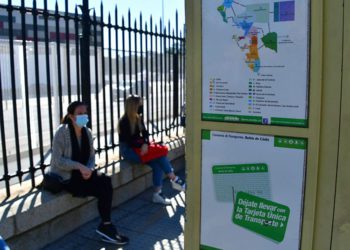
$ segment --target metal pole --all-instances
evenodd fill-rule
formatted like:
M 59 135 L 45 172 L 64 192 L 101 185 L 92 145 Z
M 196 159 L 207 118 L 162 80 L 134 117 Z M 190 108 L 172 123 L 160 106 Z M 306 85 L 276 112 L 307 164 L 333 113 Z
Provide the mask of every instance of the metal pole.
M 164 28 L 164 22 L 165 24 L 164 15 L 164 0 L 162 0 L 162 24 L 160 28 L 161 28 L 160 32 L 161 31 L 160 33 L 163 32 Z
M 81 8 L 82 10 L 82 26 L 81 49 L 81 71 L 82 97 L 82 101 L 88 106 L 88 110 L 89 120 L 88 127 L 91 128 L 92 121 L 91 110 L 91 92 L 90 69 L 90 27 L 89 4 L 89 0 L 83 0 L 83 4 Z

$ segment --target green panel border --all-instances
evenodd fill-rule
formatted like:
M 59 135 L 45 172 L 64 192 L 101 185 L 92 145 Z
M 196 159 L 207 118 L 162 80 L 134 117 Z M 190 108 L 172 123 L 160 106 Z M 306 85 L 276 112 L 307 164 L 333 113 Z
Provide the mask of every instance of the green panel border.
M 222 249 L 209 246 L 205 245 L 200 245 L 200 250 L 222 250 Z
M 234 115 L 216 114 L 206 113 L 202 113 L 202 120 L 207 121 L 215 121 L 230 122 L 247 123 L 258 124 L 262 124 L 262 117 L 260 116 L 246 116 Z
M 202 130 L 202 137 L 201 135 L 202 139 L 203 140 L 210 140 L 211 138 L 211 131 L 209 130 Z
M 271 125 L 289 126 L 296 127 L 307 127 L 308 125 L 308 120 L 306 119 L 297 119 L 287 118 L 271 117 Z

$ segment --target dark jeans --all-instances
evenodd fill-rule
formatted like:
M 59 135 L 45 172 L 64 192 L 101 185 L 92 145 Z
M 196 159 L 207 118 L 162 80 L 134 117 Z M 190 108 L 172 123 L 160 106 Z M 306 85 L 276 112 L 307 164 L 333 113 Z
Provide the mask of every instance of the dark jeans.
M 73 196 L 78 197 L 83 197 L 92 196 L 98 198 L 98 211 L 103 222 L 107 222 L 111 221 L 111 213 L 112 199 L 113 191 L 111 182 L 111 178 L 103 174 L 96 171 L 96 170 L 92 173 L 91 177 L 87 180 L 83 179 L 79 170 L 72 170 L 72 176 L 69 182 L 65 186 L 65 190 L 72 194 Z

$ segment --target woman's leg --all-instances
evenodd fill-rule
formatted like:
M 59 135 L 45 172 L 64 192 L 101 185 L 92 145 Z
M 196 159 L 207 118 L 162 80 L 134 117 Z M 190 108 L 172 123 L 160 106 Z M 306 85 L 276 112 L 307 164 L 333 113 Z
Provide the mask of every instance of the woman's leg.
M 150 162 L 158 166 L 167 176 L 171 181 L 172 187 L 177 190 L 180 191 L 184 191 L 185 189 L 186 184 L 185 183 L 182 179 L 176 176 L 174 172 L 170 162 L 168 158 L 166 157 L 162 157 Z M 162 181 L 162 173 L 161 173 L 158 181 Z
M 156 189 L 162 186 L 163 173 L 165 173 L 170 179 L 174 179 L 175 177 L 175 173 L 174 175 L 173 169 L 167 157 L 163 156 L 163 157 L 158 158 L 151 161 L 146 164 L 150 165 L 153 171 L 153 183 Z
M 163 176 L 163 172 L 161 167 L 159 163 L 155 160 L 154 160 L 147 163 L 152 169 L 152 178 L 154 189 L 155 192 L 159 192 L 161 189 L 163 182 L 162 180 Z
M 84 180 L 81 176 L 80 172 L 73 171 L 72 177 L 69 183 L 65 185 L 65 189 L 69 192 L 74 196 L 82 197 L 91 196 L 98 198 L 98 211 L 101 218 L 102 222 L 111 222 L 111 213 L 112 199 L 113 191 L 110 177 L 104 175 L 95 171 L 93 172 L 91 176 L 88 180 Z
M 92 195 L 93 196 L 97 197 L 98 201 L 98 210 L 102 221 L 105 222 L 110 222 L 111 220 L 111 210 L 112 206 L 113 190 L 111 182 L 111 178 L 103 174 L 101 175 L 96 174 L 91 177 L 91 178 L 95 178 L 91 180 L 93 186 L 91 191 Z M 93 173 L 97 173 L 96 171 Z
M 163 156 L 161 157 L 151 161 L 150 164 L 154 162 L 158 165 L 165 174 L 171 179 L 175 178 L 174 170 L 173 169 L 171 164 L 169 160 L 166 156 Z
M 120 152 L 123 158 L 129 161 L 137 163 L 141 163 L 141 159 L 140 158 L 131 147 L 130 147 L 124 143 L 121 143 L 120 146 Z

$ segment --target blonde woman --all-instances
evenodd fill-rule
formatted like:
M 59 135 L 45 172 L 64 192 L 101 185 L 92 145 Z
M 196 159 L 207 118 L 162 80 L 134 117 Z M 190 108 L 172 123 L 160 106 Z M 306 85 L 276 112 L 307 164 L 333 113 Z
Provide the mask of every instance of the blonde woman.
M 137 163 L 141 163 L 141 160 L 138 154 L 136 154 L 133 148 L 141 148 L 141 155 L 148 153 L 149 138 L 149 134 L 144 125 L 141 114 L 143 109 L 142 100 L 138 95 L 132 95 L 127 98 L 125 102 L 125 112 L 119 121 L 118 127 L 120 147 L 121 154 L 124 159 Z M 165 173 L 170 180 L 174 189 L 181 191 L 185 189 L 185 185 L 184 181 L 174 174 L 173 169 L 167 157 L 163 156 L 146 163 L 152 168 L 154 190 L 153 197 L 153 202 L 167 205 L 171 204 L 169 200 L 162 195 L 162 181 L 163 173 Z

